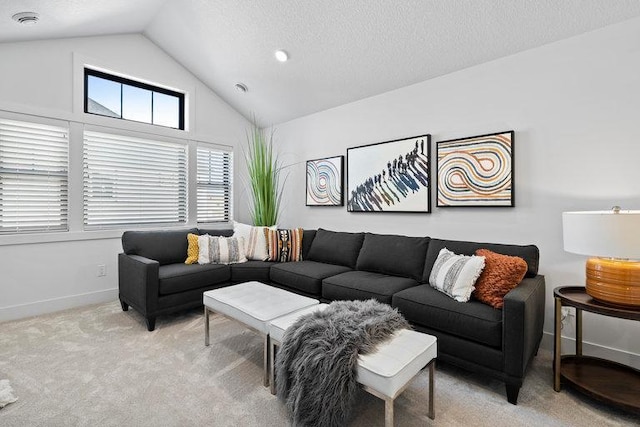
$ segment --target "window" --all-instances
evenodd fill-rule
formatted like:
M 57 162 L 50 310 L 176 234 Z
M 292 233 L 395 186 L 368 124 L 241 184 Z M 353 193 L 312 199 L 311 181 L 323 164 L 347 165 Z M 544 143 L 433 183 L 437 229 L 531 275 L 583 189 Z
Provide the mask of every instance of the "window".
M 86 113 L 146 123 L 155 125 L 184 130 L 185 102 L 184 94 L 159 87 L 112 75 L 102 72 L 85 68 L 85 88 L 84 109 Z
M 232 167 L 232 157 L 231 153 L 215 149 L 199 146 L 197 150 L 197 221 L 200 223 L 229 221 L 231 217 Z
M 90 229 L 149 224 L 149 225 L 186 223 L 187 217 L 187 150 L 185 145 L 90 131 L 84 132 L 84 223 L 86 229 Z
M 0 234 L 32 232 L 67 231 L 68 186 L 68 128 L 18 121 L 0 119 Z

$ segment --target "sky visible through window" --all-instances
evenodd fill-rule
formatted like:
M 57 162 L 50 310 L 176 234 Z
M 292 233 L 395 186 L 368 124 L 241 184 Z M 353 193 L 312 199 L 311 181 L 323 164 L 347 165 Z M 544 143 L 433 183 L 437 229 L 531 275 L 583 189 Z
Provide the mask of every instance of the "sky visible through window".
M 87 82 L 87 95 L 88 99 L 87 112 L 106 116 L 147 123 L 174 128 L 179 128 L 179 122 L 180 110 L 178 97 L 113 81 L 95 76 L 89 74 Z

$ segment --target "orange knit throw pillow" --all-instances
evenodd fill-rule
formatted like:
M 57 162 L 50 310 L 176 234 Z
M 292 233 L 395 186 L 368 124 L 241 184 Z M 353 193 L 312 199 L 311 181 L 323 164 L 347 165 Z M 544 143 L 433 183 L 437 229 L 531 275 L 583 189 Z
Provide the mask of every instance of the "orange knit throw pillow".
M 528 269 L 526 261 L 520 257 L 503 255 L 491 251 L 487 249 L 478 249 L 474 254 L 485 257 L 485 267 L 475 284 L 475 290 L 472 295 L 478 300 L 495 308 L 502 308 L 504 303 L 503 300 L 505 295 L 522 281 Z

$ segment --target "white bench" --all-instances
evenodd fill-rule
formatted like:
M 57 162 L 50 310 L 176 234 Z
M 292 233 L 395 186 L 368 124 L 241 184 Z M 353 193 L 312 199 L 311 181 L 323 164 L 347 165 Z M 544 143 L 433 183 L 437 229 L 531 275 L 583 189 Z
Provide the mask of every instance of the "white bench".
M 254 281 L 203 292 L 203 299 L 205 319 L 205 345 L 209 347 L 209 312 L 215 312 L 226 316 L 242 323 L 246 326 L 262 335 L 264 340 L 263 369 L 264 367 L 263 382 L 265 386 L 269 386 L 269 354 L 270 350 L 268 330 L 268 325 L 271 320 L 307 307 L 316 305 L 320 302 L 315 299 L 306 297 L 258 282 Z
M 394 413 L 394 399 L 403 392 L 410 382 L 425 366 L 429 366 L 429 388 L 428 417 L 433 420 L 435 416 L 434 405 L 434 386 L 435 362 L 437 355 L 437 337 L 407 329 L 402 329 L 393 334 L 390 339 L 380 344 L 375 352 L 367 355 L 359 355 L 357 366 L 357 381 L 362 385 L 364 390 L 385 401 L 385 427 L 393 427 Z M 275 395 L 274 380 L 275 371 L 274 366 L 276 347 L 281 344 L 286 330 L 302 315 L 318 310 L 325 310 L 328 304 L 319 304 L 273 320 L 269 323 L 268 332 L 270 339 L 270 385 L 271 393 Z

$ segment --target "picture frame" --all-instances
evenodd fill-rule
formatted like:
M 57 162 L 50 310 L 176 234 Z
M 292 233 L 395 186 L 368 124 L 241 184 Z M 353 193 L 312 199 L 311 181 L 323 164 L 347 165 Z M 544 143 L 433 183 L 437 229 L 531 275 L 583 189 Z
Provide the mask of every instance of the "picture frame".
M 306 161 L 306 206 L 344 206 L 344 155 Z
M 347 211 L 352 212 L 392 212 L 397 213 L 406 212 L 431 213 L 431 179 L 430 175 L 431 163 L 430 157 L 431 134 L 424 134 L 400 139 L 355 147 L 347 148 Z
M 515 131 L 506 131 L 436 142 L 436 161 L 437 165 L 436 192 L 436 207 L 515 207 L 514 164 L 514 141 Z

